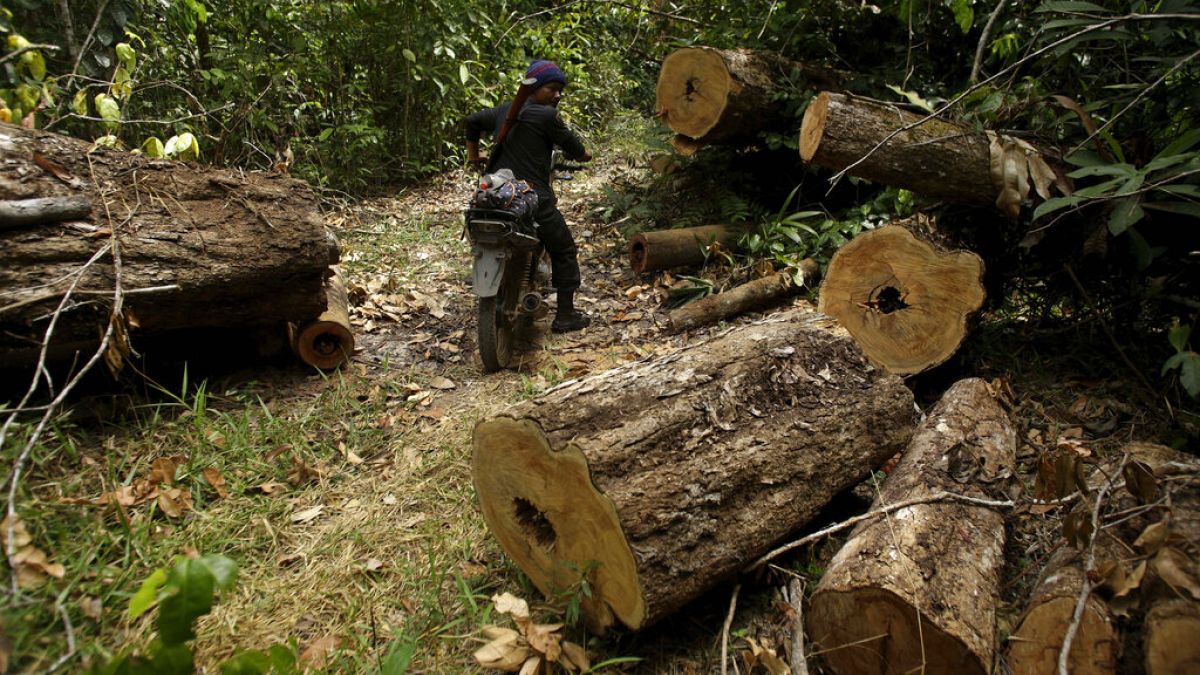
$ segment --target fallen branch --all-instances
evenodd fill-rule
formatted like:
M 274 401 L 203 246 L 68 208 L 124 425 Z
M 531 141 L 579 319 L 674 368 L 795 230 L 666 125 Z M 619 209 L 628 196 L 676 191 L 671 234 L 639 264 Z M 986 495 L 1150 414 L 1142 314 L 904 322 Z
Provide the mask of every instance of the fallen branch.
M 735 613 L 738 595 L 742 584 L 738 583 L 734 587 L 731 596 L 728 612 L 723 624 L 722 630 L 721 655 L 721 669 L 722 675 L 727 675 L 728 649 L 728 639 L 731 626 Z
M 803 612 L 804 590 L 803 582 L 798 579 L 791 579 L 788 584 L 787 589 L 788 601 L 795 614 L 790 649 L 790 663 L 794 675 L 809 675 L 804 650 L 804 629 Z

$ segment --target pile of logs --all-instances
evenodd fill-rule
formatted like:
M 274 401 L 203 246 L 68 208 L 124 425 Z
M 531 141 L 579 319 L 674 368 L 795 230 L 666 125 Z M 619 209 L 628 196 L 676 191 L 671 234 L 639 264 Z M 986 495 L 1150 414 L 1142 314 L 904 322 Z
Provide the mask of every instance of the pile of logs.
M 295 327 L 295 347 L 311 364 L 323 367 L 342 362 L 354 347 L 344 315 L 345 290 L 331 275 L 340 250 L 320 220 L 317 201 L 305 182 L 274 174 L 208 168 L 95 147 L 85 141 L 0 123 L 0 345 L 0 367 L 27 369 L 36 366 L 45 344 L 47 361 L 67 361 L 94 350 L 111 321 L 135 343 L 140 337 L 223 327 L 247 333 L 260 329 L 282 331 L 289 323 Z M 343 329 L 329 332 L 330 319 Z

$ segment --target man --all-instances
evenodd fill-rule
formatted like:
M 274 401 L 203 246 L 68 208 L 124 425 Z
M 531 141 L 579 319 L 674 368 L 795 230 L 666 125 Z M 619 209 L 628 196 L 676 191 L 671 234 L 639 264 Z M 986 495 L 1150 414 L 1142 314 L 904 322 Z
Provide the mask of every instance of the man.
M 556 109 L 567 81 L 564 72 L 553 62 L 540 59 L 534 61 L 527 70 L 521 87 L 514 101 L 469 115 L 465 120 L 468 160 L 475 167 L 492 171 L 509 168 L 516 178 L 527 181 L 538 193 L 539 203 L 535 218 L 538 225 L 538 235 L 550 256 L 552 269 L 552 282 L 557 292 L 557 308 L 551 331 L 558 333 L 577 331 L 590 325 L 590 317 L 574 308 L 574 295 L 581 282 L 576 245 L 564 217 L 558 209 L 551 181 L 553 149 L 561 146 L 567 159 L 586 162 L 592 158 L 575 133 L 558 117 Z M 479 140 L 485 132 L 492 133 L 495 143 L 490 161 L 479 154 Z M 518 113 L 509 114 L 514 105 Z

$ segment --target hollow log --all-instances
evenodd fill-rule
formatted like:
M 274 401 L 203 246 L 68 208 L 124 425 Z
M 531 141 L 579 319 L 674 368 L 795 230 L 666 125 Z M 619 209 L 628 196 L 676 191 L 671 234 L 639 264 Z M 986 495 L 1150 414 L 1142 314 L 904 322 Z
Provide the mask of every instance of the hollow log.
M 704 144 L 745 142 L 762 131 L 794 129 L 794 119 L 789 117 L 785 102 L 776 97 L 780 81 L 790 78 L 794 71 L 816 88 L 837 88 L 840 84 L 841 76 L 830 70 L 791 61 L 769 51 L 741 50 L 720 50 L 708 47 L 690 47 L 676 50 L 666 57 L 662 65 L 656 89 L 656 110 L 665 124 L 680 136 L 674 146 L 689 155 Z
M 974 253 L 963 251 L 944 252 L 899 225 L 890 225 L 861 233 L 836 252 L 829 265 L 821 286 L 818 309 L 838 320 L 857 340 L 866 354 L 891 372 L 903 375 L 918 373 L 940 364 L 953 355 L 967 334 L 969 317 L 982 306 L 985 296 L 983 281 L 983 261 Z
M 705 261 L 705 249 L 715 242 L 727 250 L 738 250 L 738 241 L 745 232 L 737 227 L 722 225 L 708 225 L 703 226 L 644 232 L 636 234 L 630 238 L 628 249 L 632 269 L 638 274 L 699 264 Z
M 0 230 L 43 223 L 50 223 L 87 218 L 91 211 L 91 203 L 84 195 L 62 197 L 49 197 L 26 199 L 10 199 L 0 200 Z
M 593 593 L 582 601 L 589 627 L 600 632 L 618 621 L 633 630 L 652 624 L 732 575 L 811 518 L 838 492 L 857 483 L 904 445 L 911 433 L 913 398 L 900 380 L 872 366 L 833 321 L 817 313 L 790 311 L 695 343 L 670 355 L 631 364 L 565 384 L 478 424 L 474 430 L 472 474 L 485 520 L 502 547 L 548 598 L 575 586 L 586 573 Z
M 897 511 L 892 517 L 860 524 L 831 562 L 812 597 L 808 617 L 808 635 L 833 672 L 854 674 L 923 672 L 931 674 L 990 673 L 994 648 L 995 613 L 1003 564 L 1004 516 L 988 507 L 946 502 L 918 505 Z M 986 489 L 1002 488 L 1015 463 L 1016 428 L 986 382 L 970 378 L 952 386 L 914 434 L 901 461 L 884 484 L 872 508 L 941 491 L 987 497 Z
M 1009 643 L 1007 661 L 1013 675 L 1053 675 L 1058 672 L 1058 660 L 1068 628 L 1072 622 L 1076 605 L 1085 577 L 1083 554 L 1074 548 L 1064 548 L 1055 553 L 1045 567 L 1032 595 L 1029 605 Z M 1115 673 L 1121 646 L 1117 620 L 1107 603 L 1095 595 L 1088 597 L 1068 658 L 1069 672 L 1078 675 L 1099 675 Z M 1115 550 L 1109 546 L 1103 556 L 1111 556 Z
M 715 323 L 719 321 L 763 306 L 772 301 L 785 297 L 797 289 L 794 272 L 787 271 L 767 275 L 721 293 L 705 297 L 669 312 L 669 332 L 676 333 Z M 820 267 L 813 259 L 806 259 L 801 262 L 799 271 L 805 285 L 809 285 L 819 278 Z
M 1049 154 L 1022 141 L 975 130 L 932 118 L 880 145 L 891 133 L 926 117 L 880 102 L 832 92 L 821 92 L 807 108 L 802 121 L 799 145 L 802 160 L 840 171 L 860 161 L 849 173 L 878 183 L 904 188 L 919 194 L 967 204 L 999 207 L 1011 216 L 1018 215 L 1021 203 L 1035 194 L 1047 199 L 1052 186 L 1065 193 L 1071 189 L 1065 178 L 1051 167 L 1054 161 L 1045 159 Z
M 72 283 L 76 286 L 54 329 L 51 357 L 69 357 L 74 350 L 97 344 L 101 326 L 107 325 L 118 267 L 127 323 L 144 334 L 191 328 L 276 326 L 321 315 L 327 302 L 321 286 L 339 250 L 321 222 L 317 200 L 305 183 L 282 175 L 209 168 L 99 148 L 77 139 L 0 123 L 0 183 L 6 196 L 83 200 L 93 205 L 90 220 L 70 220 L 32 228 L 0 229 L 0 365 L 19 366 L 31 363 L 50 319 Z
M 293 328 L 292 348 L 302 361 L 310 366 L 324 370 L 337 368 L 349 359 L 354 349 L 354 338 L 349 319 L 347 290 L 340 272 L 335 267 L 333 273 L 325 282 L 325 291 L 327 299 L 327 310 L 317 318 Z
M 1157 604 L 1149 611 L 1145 619 L 1143 648 L 1145 655 L 1145 671 L 1147 675 L 1182 675 L 1200 672 L 1200 604 L 1193 600 L 1168 600 Z

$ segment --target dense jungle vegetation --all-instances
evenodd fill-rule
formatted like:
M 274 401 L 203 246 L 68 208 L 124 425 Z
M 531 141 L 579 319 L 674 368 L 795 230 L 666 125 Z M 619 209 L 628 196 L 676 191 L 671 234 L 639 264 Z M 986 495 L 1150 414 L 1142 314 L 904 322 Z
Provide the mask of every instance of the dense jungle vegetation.
M 329 0 L 2 0 L 1 9 L 0 120 L 140 153 L 249 170 L 281 169 L 308 182 L 329 206 L 391 196 L 464 166 L 462 117 L 510 98 L 525 67 L 536 57 L 556 60 L 571 80 L 560 114 L 585 136 L 600 158 L 642 166 L 670 151 L 670 134 L 655 125 L 655 83 L 663 57 L 683 45 L 763 49 L 849 74 L 848 91 L 1057 148 L 1069 166 L 1076 191 L 1026 209 L 1014 220 L 922 199 L 920 195 L 846 178 L 830 186 L 831 172 L 798 164 L 796 133 L 764 135 L 751 148 L 714 148 L 670 162 L 679 169 L 604 186 L 602 217 L 625 231 L 722 220 L 756 225 L 742 270 L 763 259 L 783 268 L 811 255 L 823 263 L 854 234 L 897 216 L 926 212 L 955 217 L 983 237 L 1000 237 L 1011 274 L 988 307 L 998 315 L 1042 327 L 1043 346 L 1072 331 L 1113 345 L 1107 361 L 1082 366 L 1091 376 L 1130 375 L 1179 420 L 1167 439 L 1180 448 L 1197 448 L 1200 359 L 1192 333 L 1200 314 L 1200 13 L 1192 0 L 1049 0 L 1041 3 L 1004 0 L 774 0 L 750 3 L 715 0 Z M 139 564 L 111 565 L 73 583 L 112 581 L 131 621 L 158 604 L 157 642 L 121 636 L 151 656 L 134 658 L 114 644 L 84 648 L 96 672 L 188 672 L 193 622 L 211 611 L 213 590 L 233 584 L 232 562 L 218 556 L 173 561 L 109 542 Z M 66 584 L 30 597 L 18 592 L 15 574 L 0 623 L 0 673 L 5 672 L 17 642 L 17 668 L 78 670 L 77 646 L 62 644 L 62 617 L 79 628 L 82 642 L 101 634 L 114 641 L 117 629 L 99 625 Z M 295 643 L 239 653 L 221 672 L 293 672 L 299 650 Z M 406 633 L 366 662 L 386 672 L 403 673 L 417 650 L 417 634 Z M 189 414 L 191 442 L 209 441 L 203 385 L 175 401 Z M 799 79 L 781 78 L 774 93 L 799 119 L 815 93 Z M 16 414 L 7 416 L 0 452 L 10 462 L 23 439 Z M 10 516 L 27 488 L 10 477 L 4 484 Z M 458 672 L 457 654 L 425 664 L 433 672 Z M 367 405 L 339 389 L 330 405 Z M 366 669 L 362 663 L 341 661 L 329 669 Z M 480 624 L 489 616 L 466 591 Z M 463 629 L 441 613 L 446 634 Z M 697 295 L 712 289 L 697 279 Z

